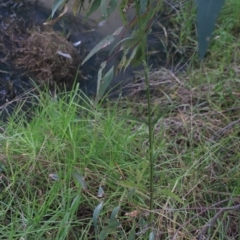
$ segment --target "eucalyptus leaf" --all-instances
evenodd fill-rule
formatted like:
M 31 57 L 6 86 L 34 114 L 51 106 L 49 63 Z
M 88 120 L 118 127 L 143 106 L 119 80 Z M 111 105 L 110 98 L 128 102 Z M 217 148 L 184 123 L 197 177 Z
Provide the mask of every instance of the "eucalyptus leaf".
M 110 218 L 110 222 L 114 221 L 115 220 L 118 213 L 120 209 L 120 206 L 118 206 L 114 208 L 111 214 Z
M 0 163 L 0 173 L 4 173 L 6 170 L 6 166 L 2 163 Z M 55 179 L 54 178 L 54 180 L 55 180 Z
M 209 44 L 210 38 L 214 29 L 215 24 L 218 16 L 220 12 L 225 0 L 196 0 L 197 6 L 197 26 L 198 40 L 199 56 L 201 60 L 203 59 L 206 53 Z
M 130 48 L 135 46 L 136 45 L 138 41 L 136 37 L 135 36 L 131 36 L 129 37 L 123 38 L 122 40 L 118 41 L 116 45 L 111 49 L 110 54 L 112 54 L 113 50 L 120 45 L 122 45 L 119 50 L 122 51 L 120 50 L 130 49 Z M 124 28 L 123 26 L 122 28 Z
M 105 194 L 103 189 L 100 185 L 99 187 L 97 195 L 97 197 L 100 198 L 104 197 L 104 193 Z
M 156 10 L 158 10 L 154 8 L 150 10 L 143 15 L 142 15 L 140 19 L 142 27 L 143 26 L 147 26 L 149 22 L 154 16 L 156 14 Z M 144 32 L 139 32 L 139 34 L 147 35 L 146 34 L 145 30 Z M 141 31 L 140 28 L 139 31 Z M 150 31 L 150 28 L 149 29 Z
M 118 0 L 110 0 L 110 3 L 109 1 L 107 12 L 108 10 L 108 16 L 110 16 L 116 8 L 118 4 Z
M 58 8 L 67 2 L 67 0 L 55 0 L 52 6 L 52 10 L 51 17 L 53 17 Z
M 122 21 L 126 27 L 127 24 L 126 9 L 126 8 L 128 1 L 129 0 L 122 0 L 120 4 L 119 11 Z
M 114 70 L 114 66 L 112 66 L 112 67 L 103 77 L 100 81 L 98 81 L 97 91 L 97 95 L 95 100 L 95 104 L 97 104 L 97 103 L 103 96 L 106 90 L 109 86 L 113 78 Z
M 140 45 L 137 45 L 132 51 L 130 56 L 126 63 L 125 65 L 124 63 L 124 72 L 125 72 L 127 67 L 128 67 L 135 57 L 139 48 L 141 48 Z
M 142 49 L 140 47 L 138 48 L 137 49 L 134 59 L 133 58 L 131 63 L 133 67 L 134 67 L 138 66 L 142 63 L 143 59 Z
M 146 220 L 142 217 L 139 219 L 138 225 L 141 226 L 139 227 L 143 229 L 146 228 L 146 227 L 148 224 Z
M 110 221 L 110 222 L 107 227 L 103 228 L 103 229 L 100 233 L 99 238 L 100 240 L 104 240 L 108 235 L 109 234 L 114 231 L 119 227 L 121 223 L 119 221 L 115 220 L 114 221 Z
M 130 49 L 131 48 L 126 48 L 128 49 L 124 49 L 123 54 L 123 55 L 120 62 L 117 67 L 117 68 L 120 72 L 125 65 L 126 65 L 127 59 L 127 55 Z
M 81 0 L 75 0 L 72 7 L 72 11 L 74 16 L 76 17 L 77 13 L 79 13 L 80 10 L 83 4 L 83 1 Z
M 120 222 L 115 219 L 112 221 L 110 219 L 110 222 L 108 226 L 108 227 L 110 230 L 110 232 L 112 232 L 116 230 L 116 228 L 120 226 L 122 224 Z
M 103 202 L 101 202 L 101 204 L 100 202 L 94 210 L 93 215 L 93 224 L 96 232 L 97 228 L 97 224 L 98 218 L 103 207 Z
M 136 231 L 134 227 L 129 233 L 128 238 L 128 240 L 135 240 L 136 236 Z
M 103 18 L 106 19 L 108 18 L 108 9 L 107 11 L 108 7 L 107 2 L 106 0 L 101 0 L 101 13 Z
M 123 26 L 119 27 L 117 30 L 116 29 L 112 35 L 116 36 L 119 35 L 124 27 L 125 26 Z
M 100 50 L 106 47 L 112 43 L 115 39 L 115 38 L 121 31 L 123 27 L 122 26 L 118 28 L 113 34 L 109 35 L 106 37 L 95 46 L 89 53 L 85 58 L 82 63 L 81 65 L 82 65 L 88 60 L 96 53 Z
M 106 65 L 106 61 L 105 61 L 101 63 L 98 73 L 98 77 L 97 88 L 97 93 L 99 90 L 100 85 L 102 78 L 104 68 L 105 70 Z
M 132 36 L 131 36 L 122 40 L 122 44 L 123 43 L 121 47 L 121 50 L 125 48 L 132 48 L 136 46 L 139 42 L 139 38 L 135 35 L 134 35 Z
M 84 178 L 81 174 L 77 172 L 73 172 L 72 175 L 80 184 L 81 185 L 83 190 L 86 190 L 87 188 L 86 184 L 84 180 Z
M 154 233 L 152 232 L 150 232 L 149 236 L 149 240 L 154 240 Z
M 146 12 L 148 3 L 148 0 L 140 0 L 140 13 L 142 14 Z
M 94 0 L 90 7 L 90 8 L 87 13 L 85 19 L 86 19 L 94 12 L 99 8 L 101 4 L 101 0 Z
M 128 192 L 127 197 L 129 201 L 131 199 L 129 198 L 133 198 L 132 197 L 135 193 L 136 192 L 136 188 L 131 188 Z
M 88 60 L 95 54 L 100 50 L 106 47 L 112 43 L 115 39 L 116 38 L 112 35 L 110 35 L 106 37 L 93 48 L 85 58 L 82 63 L 81 65 L 82 65 Z

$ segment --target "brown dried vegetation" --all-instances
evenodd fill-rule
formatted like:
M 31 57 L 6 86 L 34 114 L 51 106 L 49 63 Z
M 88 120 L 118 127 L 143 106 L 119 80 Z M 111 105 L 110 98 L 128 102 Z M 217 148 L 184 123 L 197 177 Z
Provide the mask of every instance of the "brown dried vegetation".
M 9 18 L 4 21 L 4 27 L 0 27 L 0 51 L 5 55 L 1 60 L 10 64 L 16 69 L 20 70 L 23 75 L 27 75 L 39 84 L 47 83 L 48 84 L 53 85 L 54 82 L 60 85 L 64 83 L 68 84 L 72 84 L 77 73 L 78 67 L 81 62 L 81 57 L 76 48 L 59 32 L 54 31 L 49 27 L 32 26 L 27 29 L 23 19 L 13 19 Z

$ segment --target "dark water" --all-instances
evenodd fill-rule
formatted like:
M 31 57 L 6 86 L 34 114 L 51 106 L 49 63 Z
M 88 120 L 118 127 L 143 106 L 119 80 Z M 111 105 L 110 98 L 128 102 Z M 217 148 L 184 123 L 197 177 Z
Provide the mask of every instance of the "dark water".
M 33 86 L 32 81 L 28 75 L 24 75 L 21 69 L 17 69 L 11 61 L 4 59 L 6 54 L 4 55 L 0 47 L 0 119 L 6 120 L 8 116 L 12 114 L 17 105 L 25 103 L 24 105 L 26 109 L 36 102 L 34 96 Z M 23 3 L 17 4 L 15 0 L 0 0 L 0 34 L 4 34 L 8 22 L 10 21 L 14 22 L 23 19 L 23 23 L 19 24 L 19 33 L 15 36 L 18 38 L 22 38 L 24 34 L 24 30 L 36 26 L 43 27 L 43 23 L 47 20 L 51 13 L 50 9 L 38 6 L 32 3 Z M 84 22 L 82 18 L 74 18 L 70 13 L 54 25 L 54 30 L 62 32 L 69 37 L 66 37 L 70 43 L 81 41 L 81 44 L 77 47 L 80 54 L 86 55 L 104 37 L 99 30 L 95 31 L 97 27 L 94 23 L 88 22 Z M 94 96 L 96 92 L 98 70 L 102 62 L 108 60 L 110 48 L 107 50 L 103 50 L 95 55 L 80 68 L 81 74 L 85 76 L 83 80 L 82 76 L 78 76 L 77 81 L 80 85 L 82 91 L 89 96 Z M 149 63 L 155 67 L 167 65 L 171 68 L 175 63 L 165 59 L 167 54 L 159 39 L 158 28 L 154 31 L 158 34 L 154 34 L 149 35 L 149 51 L 157 49 L 161 54 L 154 55 L 149 59 Z M 111 87 L 131 81 L 134 76 L 133 71 L 137 69 L 129 68 L 125 72 L 114 76 Z M 122 53 L 118 53 L 108 61 L 106 71 L 113 65 L 117 66 Z M 12 45 L 7 43 L 7 45 L 11 50 Z
M 0 118 L 5 120 L 7 116 L 12 114 L 17 105 L 23 104 L 24 101 L 29 103 L 24 105 L 30 105 L 33 100 L 32 95 L 35 92 L 31 91 L 31 97 L 28 93 L 33 87 L 32 80 L 28 75 L 24 75 L 21 69 L 17 69 L 11 59 L 6 59 L 6 53 L 2 52 L 0 47 Z M 17 38 L 22 38 L 24 34 L 24 28 L 31 28 L 33 25 L 36 26 L 42 27 L 44 22 L 47 20 L 51 13 L 49 9 L 28 3 L 24 4 L 16 4 L 15 1 L 0 1 L 0 31 L 3 36 L 6 31 L 9 31 L 9 21 L 14 22 L 19 21 L 19 34 L 16 35 Z M 93 30 L 96 26 L 92 23 L 83 22 L 83 19 L 79 18 L 75 18 L 69 14 L 54 25 L 54 30 L 68 34 L 67 40 L 71 43 L 82 41 L 78 48 L 79 48 L 79 54 L 86 54 L 104 37 L 97 33 Z M 77 81 L 80 85 L 81 90 L 90 96 L 94 95 L 96 91 L 97 79 L 97 73 L 100 66 L 101 62 L 109 58 L 107 51 L 101 51 L 89 60 L 85 65 L 80 68 L 81 73 L 84 77 L 84 79 L 80 76 L 77 77 Z M 0 41 L 4 41 L 4 46 L 9 47 L 10 51 L 13 46 L 7 37 L 6 38 L 2 37 Z M 107 69 L 118 62 L 116 56 L 113 60 L 109 61 Z M 120 82 L 123 76 L 120 75 L 115 77 L 114 82 Z M 126 80 L 131 74 L 127 72 L 124 76 Z M 24 19 L 24 24 L 19 20 Z

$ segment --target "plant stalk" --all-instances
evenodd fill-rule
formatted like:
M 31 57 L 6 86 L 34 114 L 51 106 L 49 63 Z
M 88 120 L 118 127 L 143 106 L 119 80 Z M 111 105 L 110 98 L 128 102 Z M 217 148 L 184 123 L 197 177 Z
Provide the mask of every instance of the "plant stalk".
M 153 123 L 151 114 L 152 112 L 151 99 L 150 88 L 149 77 L 148 79 L 149 73 L 149 68 L 147 64 L 146 48 L 147 46 L 147 35 L 145 31 L 145 27 L 142 25 L 140 12 L 140 8 L 139 1 L 135 0 L 137 14 L 140 33 L 141 39 L 140 38 L 140 43 L 142 55 L 142 59 L 144 70 L 144 75 L 146 86 L 147 105 L 148 111 L 148 119 L 147 123 L 148 127 L 149 150 L 150 176 L 149 174 L 150 187 L 150 201 L 149 208 L 150 212 L 149 219 L 149 224 L 152 224 L 154 215 L 153 216 L 154 200 L 154 158 L 153 151 L 154 153 L 153 144 L 154 137 L 153 132 Z

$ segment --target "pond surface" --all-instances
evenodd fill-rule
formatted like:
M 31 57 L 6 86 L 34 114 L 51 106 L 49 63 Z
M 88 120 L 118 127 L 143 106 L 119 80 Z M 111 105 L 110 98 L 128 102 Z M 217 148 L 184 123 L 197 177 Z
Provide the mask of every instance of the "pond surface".
M 51 14 L 52 1 L 39 0 L 39 6 L 31 3 L 18 4 L 13 0 L 0 0 L 0 19 L 1 23 L 0 28 L 0 118 L 5 119 L 15 109 L 17 104 L 22 104 L 23 101 L 32 102 L 34 98 L 29 98 L 28 91 L 33 90 L 32 80 L 38 83 L 38 78 L 45 76 L 44 82 L 47 78 L 53 87 L 53 81 L 60 81 L 61 77 L 68 83 L 67 88 L 71 89 L 76 71 L 78 71 L 77 80 L 80 84 L 80 89 L 90 96 L 94 95 L 96 91 L 98 69 L 101 63 L 109 59 L 109 52 L 110 48 L 103 50 L 96 54 L 85 64 L 78 70 L 79 61 L 85 57 L 97 43 L 106 36 L 114 32 L 121 24 L 120 18 L 116 13 L 104 24 L 100 26 L 94 21 L 84 22 L 81 16 L 75 18 L 70 12 L 54 25 L 54 33 L 51 27 L 42 26 Z M 167 53 L 159 40 L 159 34 L 151 34 L 149 38 L 150 45 L 149 49 L 153 48 L 158 50 L 159 54 L 150 58 L 151 64 L 156 67 L 166 65 L 167 62 L 166 57 Z M 125 72 L 114 76 L 111 86 L 112 87 L 122 82 L 130 82 L 134 77 L 133 68 L 128 68 Z M 114 65 L 117 66 L 121 55 L 117 54 L 107 62 L 107 69 Z M 51 45 L 50 36 L 54 39 L 59 39 L 59 46 L 64 45 L 69 47 L 55 50 L 56 44 Z M 70 61 L 66 55 L 68 51 L 77 56 Z M 60 75 L 58 70 L 54 72 L 51 70 L 58 69 L 63 70 L 65 66 L 66 71 L 61 73 L 66 75 Z M 92 20 L 96 20 L 100 15 L 98 11 L 96 14 L 92 16 Z M 58 32 L 64 33 L 64 40 L 58 35 L 53 35 Z M 73 44 L 82 41 L 79 46 L 73 48 Z M 53 49 L 51 53 L 48 53 L 48 49 Z M 159 31 L 153 27 L 153 32 Z M 28 67 L 32 64 L 32 68 Z M 68 70 L 73 68 L 73 71 Z M 67 79 L 70 75 L 71 78 Z
M 97 29 L 98 34 L 100 34 L 104 36 L 106 36 L 114 32 L 118 27 L 122 26 L 122 22 L 118 10 L 115 10 L 108 20 L 105 21 L 100 24 L 99 25 L 99 29 Z M 54 0 L 38 0 L 39 5 L 42 6 L 46 7 L 47 9 L 51 9 L 54 2 Z M 101 14 L 100 10 L 95 11 L 90 17 L 90 20 L 98 22 L 101 16 Z M 73 0 L 70 0 L 68 4 L 69 8 L 68 11 L 71 15 L 72 6 L 74 2 Z M 86 11 L 82 10 L 81 11 L 79 14 L 80 16 L 84 16 L 86 15 Z M 87 1 L 85 1 L 86 3 L 84 9 L 86 9 L 89 7 Z M 129 15 L 133 15 L 133 13 L 132 13 Z M 32 1 L 34 0 L 30 0 Z
M 13 1 L 0 0 L 0 19 L 1 23 L 0 28 L 0 118 L 6 118 L 16 107 L 16 105 L 22 104 L 23 101 L 32 102 L 32 98 L 29 98 L 28 93 L 33 87 L 31 80 L 37 81 L 38 77 L 46 75 L 48 79 L 56 77 L 50 81 L 58 81 L 61 76 L 56 74 L 65 67 L 66 71 L 63 76 L 66 76 L 64 80 L 70 90 L 75 76 L 78 76 L 76 81 L 80 83 L 80 88 L 88 95 L 94 95 L 96 91 L 97 77 L 97 73 L 101 63 L 109 58 L 108 51 L 102 51 L 94 56 L 83 66 L 79 70 L 79 72 L 67 72 L 69 68 L 78 69 L 80 62 L 90 51 L 106 34 L 99 31 L 98 26 L 92 21 L 85 23 L 81 17 L 75 18 L 70 13 L 54 25 L 54 32 L 52 32 L 51 27 L 44 27 L 43 24 L 51 14 L 51 10 L 40 5 L 36 6 L 28 3 L 24 4 L 17 4 Z M 55 46 L 47 44 L 48 40 L 57 31 L 63 33 L 66 37 L 60 40 L 59 46 L 63 44 L 70 45 L 67 49 L 72 51 L 72 56 L 79 54 L 79 62 L 77 58 L 75 66 L 69 59 L 64 59 L 63 55 L 69 55 L 66 48 L 57 49 L 52 52 L 48 53 L 47 48 L 54 48 Z M 114 83 L 119 83 L 123 78 L 123 74 L 114 77 Z M 116 57 L 108 62 L 108 68 L 117 63 Z M 127 71 L 124 75 L 124 80 L 132 76 L 131 71 Z M 72 47 L 73 44 L 81 41 L 80 45 L 76 47 Z M 52 43 L 59 37 L 54 35 Z M 57 70 L 51 72 L 52 68 Z M 72 79 L 67 79 L 70 75 Z M 58 56 L 55 52 L 59 52 Z M 57 61 L 59 65 L 55 64 Z M 32 64 L 31 68 L 28 67 Z M 47 68 L 51 65 L 50 69 Z

